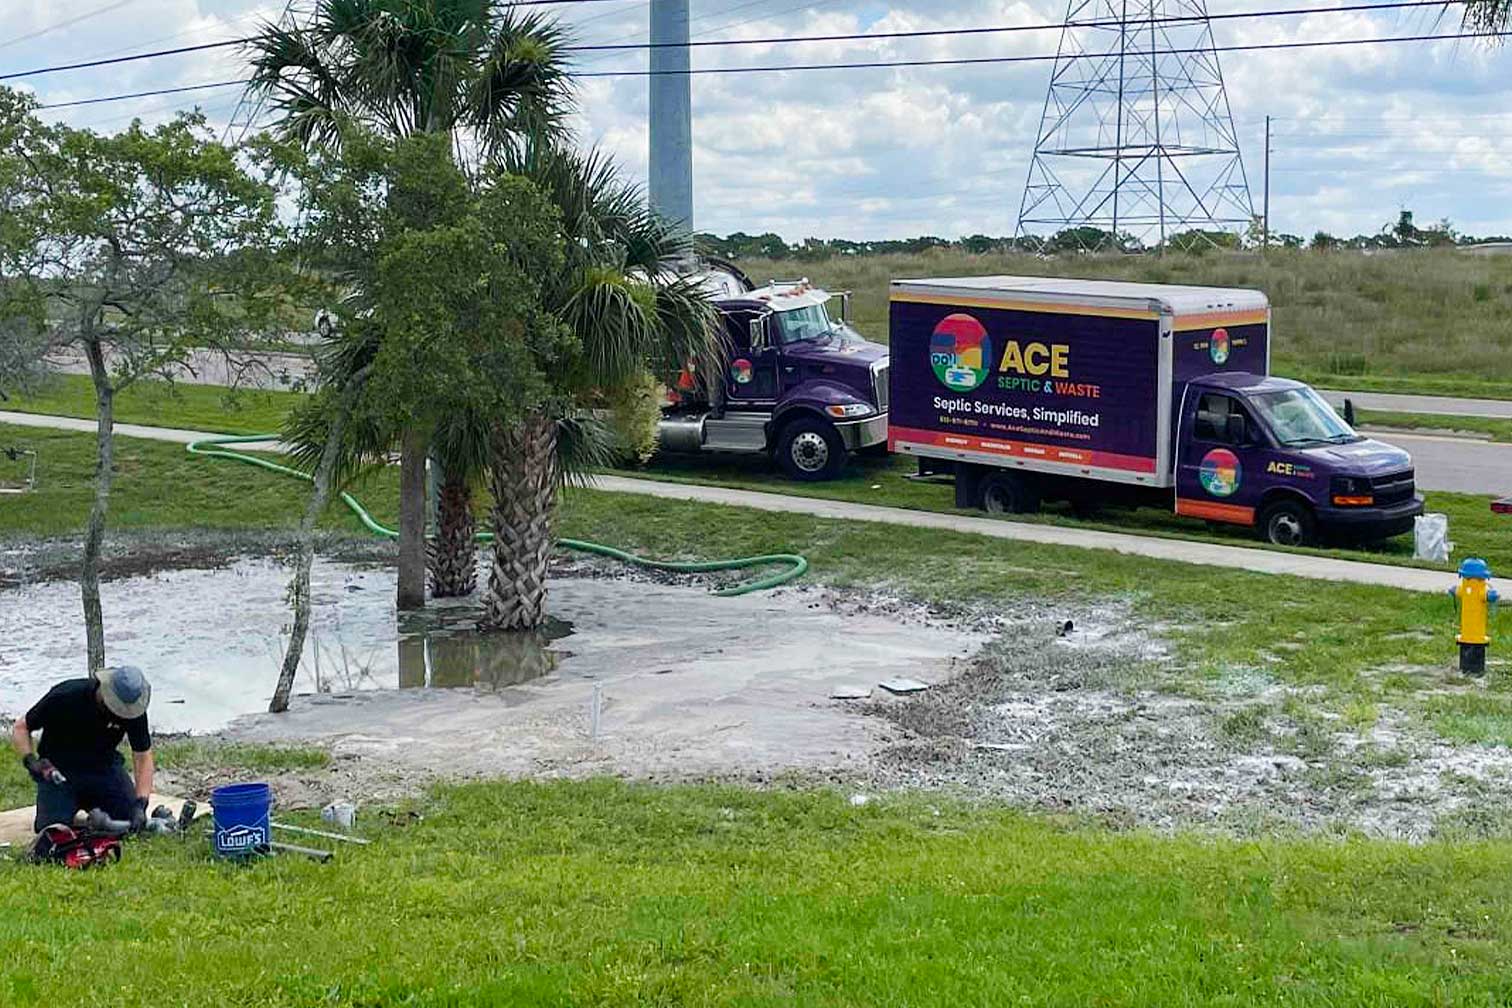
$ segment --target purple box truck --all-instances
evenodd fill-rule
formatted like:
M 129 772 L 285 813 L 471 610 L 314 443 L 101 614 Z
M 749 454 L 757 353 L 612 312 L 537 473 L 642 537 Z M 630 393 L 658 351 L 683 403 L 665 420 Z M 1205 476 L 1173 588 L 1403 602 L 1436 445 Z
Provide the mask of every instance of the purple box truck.
M 1362 542 L 1407 532 L 1423 509 L 1407 452 L 1357 435 L 1313 389 L 1299 382 L 1269 376 L 1269 304 L 1259 291 L 1055 278 L 999 276 L 895 281 L 891 288 L 890 448 L 920 457 L 921 472 L 954 475 L 957 506 L 1030 514 L 1045 500 L 1066 500 L 1081 511 L 1108 505 L 1158 504 L 1195 518 L 1255 528 L 1273 544 L 1308 545 L 1325 536 Z
M 661 449 L 672 452 L 708 452 L 771 455 L 789 477 L 803 481 L 828 480 L 840 474 L 851 452 L 885 451 L 887 433 L 888 348 L 865 340 L 847 322 L 848 295 L 826 292 L 804 281 L 774 282 L 758 289 L 732 265 L 719 263 L 705 268 L 700 276 L 724 325 L 725 353 L 708 374 L 686 374 L 663 408 L 658 430 Z M 831 314 L 829 305 L 840 300 L 839 318 Z

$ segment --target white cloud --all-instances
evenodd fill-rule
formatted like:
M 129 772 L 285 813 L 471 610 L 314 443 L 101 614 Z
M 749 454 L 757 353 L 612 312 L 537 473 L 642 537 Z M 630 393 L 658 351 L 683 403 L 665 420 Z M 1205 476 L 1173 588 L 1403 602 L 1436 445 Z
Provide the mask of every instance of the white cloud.
M 812 236 L 879 237 L 1013 231 L 1051 63 L 1011 64 L 695 76 L 696 223 L 706 230 L 776 231 L 790 239 Z M 1408 205 L 1425 221 L 1445 217 L 1474 233 L 1512 233 L 1512 111 L 1512 52 L 1483 44 L 1441 42 L 1221 54 L 1220 58 L 1257 208 L 1261 200 L 1263 118 L 1275 116 L 1271 205 L 1273 229 L 1308 234 L 1320 228 L 1343 234 L 1374 230 Z M 1065 16 L 1065 4 L 1054 0 L 694 0 L 694 37 L 739 39 L 1051 23 Z M 0 51 L 0 64 L 16 69 L 235 37 L 282 9 L 276 0 L 137 0 L 118 9 Z M 864 40 L 696 49 L 693 62 L 700 67 L 1044 55 L 1056 52 L 1057 31 L 1020 31 L 906 40 Z M 240 77 L 246 72 L 237 49 L 225 49 L 88 71 L 25 78 L 45 103 Z M 1214 22 L 1220 46 L 1457 31 L 1452 13 L 1358 12 Z M 647 82 L 644 76 L 582 79 L 579 135 L 611 152 L 638 178 L 645 172 Z M 151 121 L 198 103 L 218 123 L 230 115 L 238 90 L 231 89 L 56 110 L 71 123 L 115 130 L 138 114 Z M 560 7 L 584 44 L 645 40 L 647 7 L 642 1 Z M 68 18 L 56 0 L 12 0 L 0 6 L 0 43 Z M 579 65 L 589 71 L 644 69 L 644 51 L 583 53 Z

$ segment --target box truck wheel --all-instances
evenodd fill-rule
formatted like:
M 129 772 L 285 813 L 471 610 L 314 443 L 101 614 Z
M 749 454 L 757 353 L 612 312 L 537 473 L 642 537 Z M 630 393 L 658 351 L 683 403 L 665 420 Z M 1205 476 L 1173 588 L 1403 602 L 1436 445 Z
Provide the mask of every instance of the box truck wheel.
M 820 481 L 834 479 L 839 475 L 846 461 L 847 451 L 842 440 L 831 424 L 815 417 L 801 416 L 783 427 L 777 443 L 777 461 L 789 478 L 801 481 Z
M 1299 501 L 1283 499 L 1268 505 L 1261 513 L 1259 527 L 1262 537 L 1274 544 L 1285 546 L 1307 546 L 1317 544 L 1316 520 L 1309 506 Z
M 979 487 L 980 508 L 988 513 L 1001 514 L 1032 514 L 1039 511 L 1042 496 L 1033 481 L 1018 473 L 998 471 L 982 477 Z

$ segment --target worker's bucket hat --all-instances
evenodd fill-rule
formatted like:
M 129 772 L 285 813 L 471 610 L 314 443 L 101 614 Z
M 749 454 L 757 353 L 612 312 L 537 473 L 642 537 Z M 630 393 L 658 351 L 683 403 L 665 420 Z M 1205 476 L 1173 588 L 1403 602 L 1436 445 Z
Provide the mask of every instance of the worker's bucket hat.
M 117 666 L 104 669 L 97 674 L 100 698 L 105 708 L 122 720 L 132 720 L 146 713 L 150 699 L 151 687 L 141 670 L 133 666 Z

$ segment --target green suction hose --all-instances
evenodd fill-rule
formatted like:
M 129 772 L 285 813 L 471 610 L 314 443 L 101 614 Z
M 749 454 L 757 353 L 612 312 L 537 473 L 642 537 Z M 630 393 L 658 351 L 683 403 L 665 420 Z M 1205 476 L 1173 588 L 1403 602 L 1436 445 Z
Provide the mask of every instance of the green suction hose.
M 559 539 L 556 544 L 565 549 L 602 556 L 645 569 L 679 573 L 706 573 L 781 564 L 788 568 L 766 576 L 715 591 L 716 596 L 732 597 L 775 588 L 803 576 L 809 570 L 806 558 L 796 554 L 772 554 L 745 558 L 698 562 L 679 562 L 651 560 L 607 545 L 572 539 Z M 314 480 L 310 474 L 260 457 L 226 449 L 227 445 L 277 441 L 277 435 L 251 435 L 206 438 L 190 442 L 186 450 L 193 455 L 230 459 L 284 475 L 308 481 Z M 343 490 L 338 496 L 368 531 L 379 537 L 397 540 L 398 532 L 378 522 L 355 497 Z M 493 542 L 492 533 L 482 532 L 476 535 L 478 542 Z

